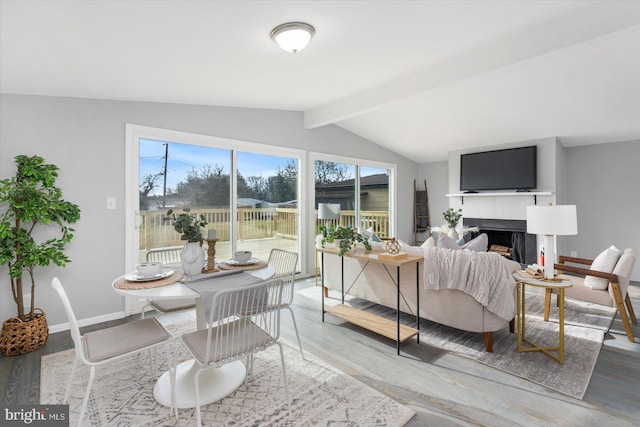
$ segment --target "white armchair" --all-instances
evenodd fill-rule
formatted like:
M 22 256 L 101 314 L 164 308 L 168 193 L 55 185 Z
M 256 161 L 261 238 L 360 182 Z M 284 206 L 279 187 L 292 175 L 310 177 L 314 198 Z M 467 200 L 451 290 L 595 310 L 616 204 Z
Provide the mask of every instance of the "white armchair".
M 604 272 L 582 267 L 570 266 L 565 263 L 581 264 L 591 267 L 593 261 L 588 259 L 560 256 L 559 261 L 555 266 L 559 273 L 564 272 L 573 274 L 568 276 L 573 286 L 565 290 L 565 296 L 590 302 L 617 308 L 620 314 L 629 341 L 634 342 L 634 337 L 630 322 L 638 323 L 628 293 L 630 277 L 636 260 L 637 255 L 634 249 L 629 248 L 624 250 L 611 272 Z M 593 289 L 585 285 L 585 276 L 603 278 L 609 282 L 606 289 Z M 548 320 L 550 300 L 549 292 L 545 301 L 545 320 Z

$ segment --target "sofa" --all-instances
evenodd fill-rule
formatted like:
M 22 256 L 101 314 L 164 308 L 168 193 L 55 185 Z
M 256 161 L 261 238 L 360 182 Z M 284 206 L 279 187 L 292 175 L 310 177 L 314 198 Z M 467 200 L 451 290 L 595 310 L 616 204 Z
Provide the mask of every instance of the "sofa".
M 508 318 L 501 317 L 490 311 L 472 296 L 458 289 L 429 290 L 425 288 L 424 262 L 420 262 L 417 270 L 415 263 L 402 266 L 400 272 L 400 287 L 402 296 L 399 309 L 403 312 L 415 315 L 416 297 L 416 273 L 420 291 L 420 317 L 458 329 L 484 334 L 486 351 L 492 352 L 492 333 L 507 327 L 514 332 L 515 304 L 515 282 L 511 276 L 512 272 L 519 270 L 521 266 L 516 262 L 500 257 L 507 268 L 512 287 L 509 289 L 513 299 L 513 309 Z M 344 256 L 344 272 L 345 294 L 396 309 L 397 295 L 395 286 L 396 268 L 370 262 L 364 269 L 366 262 Z M 324 254 L 324 270 L 320 272 L 324 277 L 324 287 L 335 290 L 341 291 L 341 259 L 336 255 Z M 435 244 L 431 238 L 422 247 L 410 246 L 401 241 L 401 251 L 422 256 Z M 383 243 L 372 243 L 374 252 L 385 252 Z M 321 247 L 319 238 L 316 247 Z M 442 248 L 434 250 L 451 250 Z

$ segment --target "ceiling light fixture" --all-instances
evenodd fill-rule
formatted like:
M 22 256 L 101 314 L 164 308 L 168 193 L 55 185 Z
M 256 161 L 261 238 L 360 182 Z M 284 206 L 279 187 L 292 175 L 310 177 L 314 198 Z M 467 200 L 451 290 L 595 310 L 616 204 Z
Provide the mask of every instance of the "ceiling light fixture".
M 286 51 L 296 53 L 305 48 L 315 33 L 314 27 L 306 23 L 300 22 L 292 22 L 288 23 L 282 24 L 273 29 L 270 35 L 276 44 Z

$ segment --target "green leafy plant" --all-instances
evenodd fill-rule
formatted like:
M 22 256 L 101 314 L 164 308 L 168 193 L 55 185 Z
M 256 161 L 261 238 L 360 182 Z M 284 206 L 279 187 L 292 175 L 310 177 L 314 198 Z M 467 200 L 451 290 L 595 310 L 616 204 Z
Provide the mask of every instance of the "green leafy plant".
M 80 210 L 78 206 L 63 199 L 62 191 L 55 184 L 59 168 L 51 164 L 45 164 L 43 157 L 19 155 L 15 157 L 17 173 L 11 178 L 0 180 L 0 265 L 7 265 L 11 284 L 13 298 L 17 306 L 19 318 L 25 322 L 34 318 L 35 293 L 34 269 L 39 266 L 47 266 L 52 263 L 64 267 L 70 260 L 63 252 L 67 243 L 71 241 L 75 230 L 67 226 L 80 219 Z M 33 237 L 34 230 L 38 224 L 56 225 L 61 233 L 60 237 L 52 237 L 39 244 Z M 29 276 L 31 284 L 30 312 L 25 314 L 23 296 L 23 277 L 26 272 Z
M 455 229 L 459 221 L 462 216 L 462 209 L 458 209 L 456 210 L 452 208 L 449 208 L 448 210 L 443 213 L 443 216 L 446 221 L 451 229 Z
M 336 240 L 339 241 L 340 250 L 338 255 L 342 256 L 356 246 L 357 242 L 361 242 L 364 245 L 366 249 L 371 250 L 372 248 L 368 238 L 348 227 L 336 226 L 332 224 L 328 227 L 324 226 L 319 227 L 323 234 L 323 237 L 320 244 L 324 247 L 328 243 L 335 243 Z
M 202 227 L 205 227 L 208 223 L 204 215 L 200 214 L 199 218 L 196 214 L 191 214 L 188 208 L 182 210 L 185 212 L 177 215 L 171 210 L 167 211 L 167 216 L 172 219 L 174 228 L 179 233 L 181 233 L 181 240 L 185 240 L 188 242 L 199 242 L 202 246 L 203 239 L 202 232 Z

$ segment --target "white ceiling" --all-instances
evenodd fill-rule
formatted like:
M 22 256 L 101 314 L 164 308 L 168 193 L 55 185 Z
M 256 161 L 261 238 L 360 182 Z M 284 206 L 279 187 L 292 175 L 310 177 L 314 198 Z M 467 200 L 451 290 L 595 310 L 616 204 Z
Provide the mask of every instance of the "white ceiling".
M 0 92 L 7 93 L 247 107 L 305 111 L 306 128 L 335 124 L 421 163 L 446 159 L 448 151 L 554 136 L 567 146 L 640 139 L 640 1 L 126 1 L 0 1 Z M 317 28 L 315 37 L 305 50 L 295 55 L 280 50 L 268 37 L 273 26 L 290 21 L 305 21 Z

